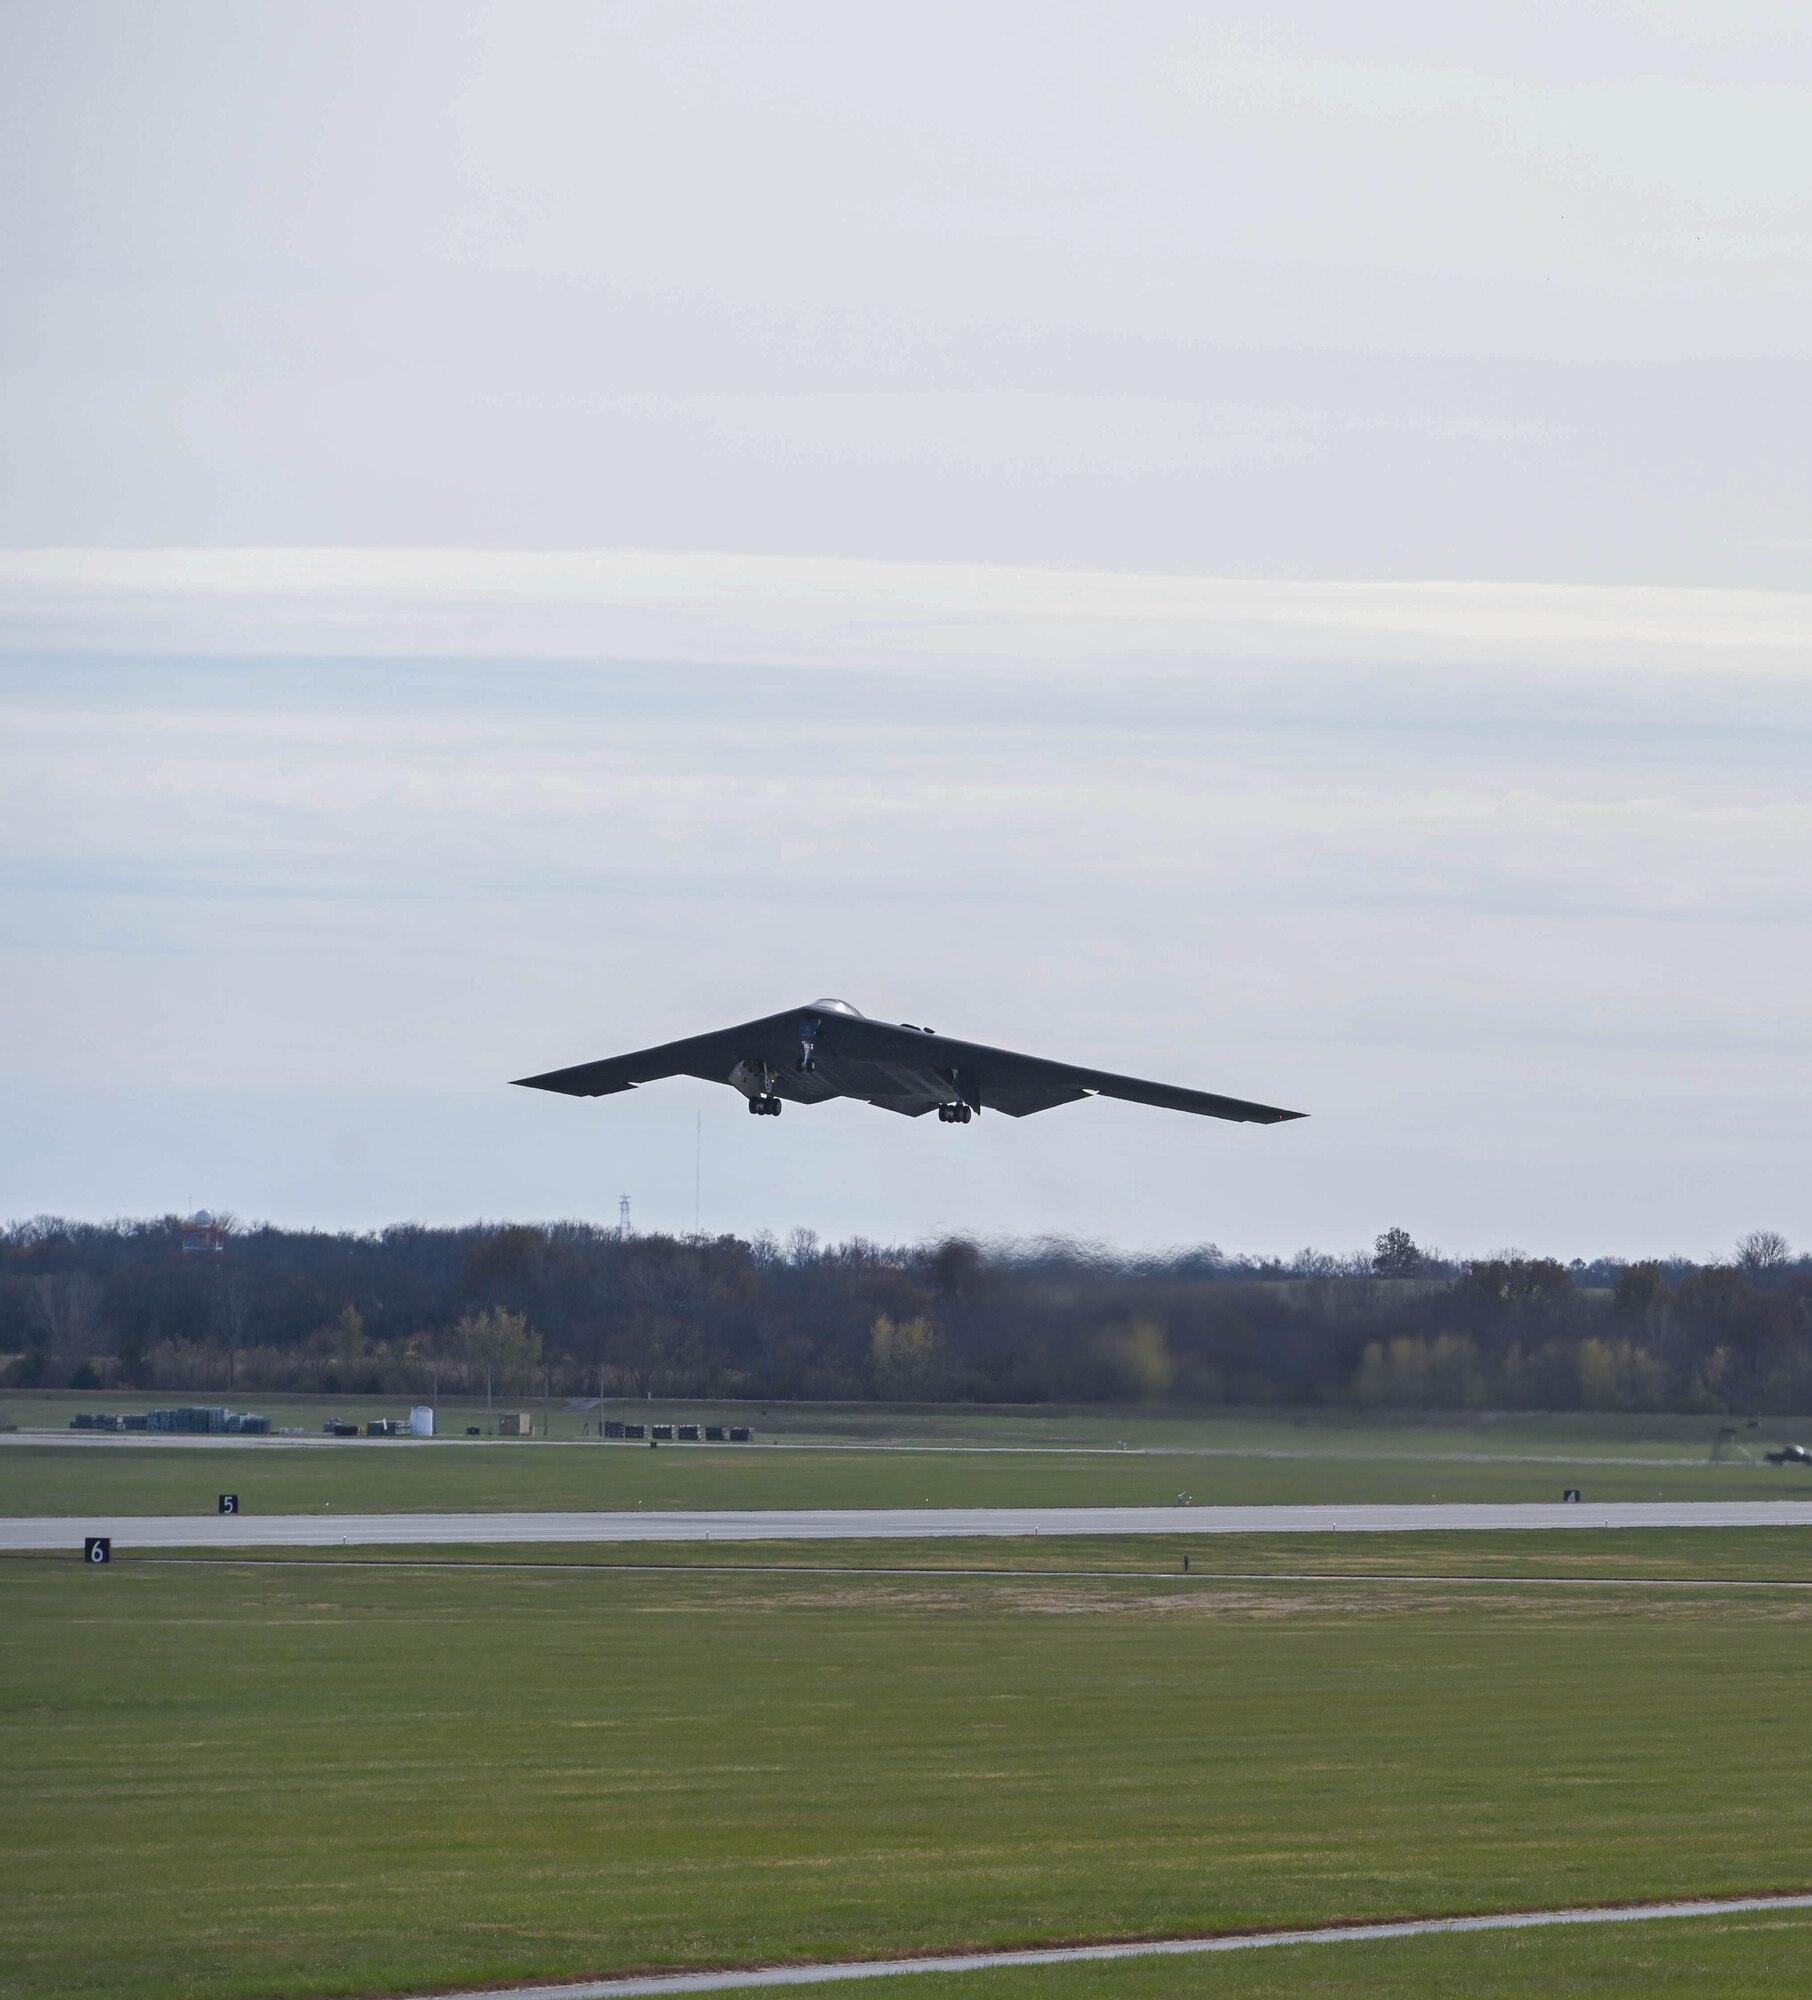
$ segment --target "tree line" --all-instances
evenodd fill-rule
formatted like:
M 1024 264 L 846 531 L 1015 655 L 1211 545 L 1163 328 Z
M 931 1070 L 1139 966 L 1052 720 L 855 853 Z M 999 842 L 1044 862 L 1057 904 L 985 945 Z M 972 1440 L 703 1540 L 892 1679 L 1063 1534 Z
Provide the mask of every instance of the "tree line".
M 1666 1410 L 1737 1413 L 1812 1411 L 1812 1264 L 1773 1232 L 1753 1232 L 1723 1261 L 1442 1257 L 1393 1227 L 1366 1253 L 1257 1260 L 1207 1246 L 1159 1257 L 1124 1256 L 1070 1243 L 993 1246 L 957 1239 L 904 1247 L 813 1238 L 637 1235 L 578 1222 L 332 1234 L 220 1223 L 205 1231 L 169 1217 L 98 1225 L 42 1217 L 0 1230 L 0 1385 L 227 1393 L 291 1390 L 407 1395 L 526 1393 L 828 1400 L 1133 1402 L 1350 1407 Z

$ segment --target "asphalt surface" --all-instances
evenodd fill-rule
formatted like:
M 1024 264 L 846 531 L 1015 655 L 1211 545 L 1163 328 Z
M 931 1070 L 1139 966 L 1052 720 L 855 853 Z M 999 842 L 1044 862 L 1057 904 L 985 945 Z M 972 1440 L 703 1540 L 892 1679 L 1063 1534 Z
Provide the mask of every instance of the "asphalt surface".
M 1065 1507 L 586 1512 L 334 1513 L 299 1515 L 82 1515 L 0 1517 L 0 1551 L 79 1550 L 85 1536 L 108 1536 L 119 1549 L 299 1547 L 927 1539 L 950 1537 L 1368 1533 L 1621 1528 L 1812 1527 L 1812 1500 L 1742 1502 L 1676 1502 L 1109 1507 Z
M 743 1458 L 772 1450 L 861 1455 L 1162 1458 L 1379 1463 L 1539 1464 L 1590 1471 L 1627 1467 L 1701 1470 L 1716 1464 L 1756 1466 L 1755 1447 L 1743 1456 L 1713 1462 L 1702 1450 L 1663 1455 L 1598 1450 L 1544 1451 L 1425 1449 L 1411 1441 L 1392 1449 L 1349 1447 L 1326 1441 L 1300 1446 L 1013 1443 L 991 1440 L 854 1439 L 783 1434 L 764 1436 L 758 1445 L 675 1444 L 683 1454 Z M 250 1451 L 294 1450 L 392 1454 L 450 1445 L 456 1449 L 499 1448 L 520 1454 L 523 1440 L 498 1436 L 467 1438 L 448 1432 L 433 1440 L 404 1437 L 387 1439 L 335 1438 L 318 1433 L 254 1435 L 103 1433 L 65 1430 L 28 1429 L 0 1434 L 0 1451 L 40 1447 L 111 1451 Z M 643 1451 L 639 1441 L 540 1436 L 532 1440 L 538 1450 Z
M 441 2000 L 655 2000 L 655 1996 L 826 1984 L 843 1980 L 1151 1957 L 1215 1954 L 1291 1945 L 1350 1944 L 1448 1934 L 1614 1924 L 1812 1909 L 1812 1895 L 1792 1894 L 1687 1901 L 1606 1908 L 1577 1908 L 1468 1917 L 1436 1918 L 1206 1938 L 1059 1947 L 686 1974 L 674 1974 L 483 1989 L 481 1993 L 441 1995 Z

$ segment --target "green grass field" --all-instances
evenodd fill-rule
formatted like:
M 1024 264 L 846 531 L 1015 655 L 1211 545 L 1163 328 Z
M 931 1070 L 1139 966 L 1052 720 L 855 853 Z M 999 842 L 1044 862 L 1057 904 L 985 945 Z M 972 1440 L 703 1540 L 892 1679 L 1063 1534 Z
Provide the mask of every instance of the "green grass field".
M 1381 1415 L 786 1404 L 729 1410 L 707 1405 L 639 1404 L 627 1413 L 647 1422 L 731 1417 L 756 1424 L 755 1445 L 643 1447 L 578 1441 L 589 1415 L 558 1404 L 529 1406 L 552 1440 L 466 1440 L 465 1419 L 486 1422 L 482 1406 L 443 1403 L 434 1445 L 377 1440 L 299 1447 L 278 1441 L 231 1449 L 110 1439 L 0 1444 L 0 1513 L 209 1512 L 224 1485 L 254 1512 L 771 1507 L 1170 1504 L 1183 1491 L 1200 1503 L 1553 1500 L 1575 1485 L 1591 1500 L 1812 1497 L 1812 1473 L 1753 1462 L 1711 1462 L 1715 1420 L 1683 1417 Z M 5 1406 L 16 1422 L 56 1433 L 74 1409 L 144 1407 L 146 1397 L 58 1394 L 15 1396 Z M 318 1437 L 324 1413 L 365 1419 L 394 1407 L 369 1398 L 240 1398 Z M 1755 1459 L 1778 1426 L 1742 1435 Z
M 1812 1585 L 1812 1528 L 1680 1529 L 1208 1536 L 1051 1536 L 886 1540 L 581 1544 L 437 1545 L 403 1550 L 372 1544 L 341 1549 L 271 1548 L 236 1555 L 198 1549 L 116 1552 L 116 1562 L 161 1563 L 422 1566 L 512 1568 L 525 1565 L 651 1571 L 964 1575 L 981 1577 L 1016 1574 L 1178 1577 L 1187 1552 L 1192 1579 L 1250 1576 L 1292 1580 L 1397 1579 L 1528 1581 L 1588 1584 L 1597 1581 Z M 62 1565 L 77 1546 L 72 1536 L 69 1551 L 15 1558 Z
M 636 1404 L 630 1414 L 649 1422 L 734 1417 L 759 1430 L 753 1446 L 637 1446 L 580 1442 L 580 1427 L 595 1417 L 559 1404 L 529 1404 L 553 1440 L 467 1440 L 463 1420 L 485 1423 L 483 1404 L 441 1404 L 442 1441 L 255 1444 L 234 1450 L 105 1439 L 75 1444 L 60 1429 L 75 1408 L 143 1408 L 145 1396 L 72 1396 L 61 1392 L 8 1399 L 8 1415 L 37 1433 L 0 1443 L 0 1514 L 207 1513 L 227 1485 L 255 1512 L 458 1510 L 462 1508 L 790 1508 L 800 1506 L 1151 1506 L 1187 1493 L 1199 1502 L 1381 1502 L 1385 1500 L 1556 1500 L 1571 1485 L 1593 1500 L 1747 1500 L 1812 1497 L 1812 1475 L 1799 1469 L 1709 1460 L 1716 1421 L 1672 1416 L 1358 1416 L 1344 1412 L 1210 1412 L 862 1404 L 781 1404 L 727 1410 L 706 1404 Z M 362 1420 L 395 1408 L 379 1399 L 242 1398 L 317 1438 L 325 1412 Z M 1756 1457 L 1774 1429 L 1743 1434 Z
M 1274 1455 L 1261 1445 L 1215 1452 L 836 1447 L 814 1444 L 739 1447 L 546 1444 L 538 1440 L 417 1444 L 379 1440 L 302 1447 L 257 1443 L 234 1449 L 104 1440 L 80 1444 L 0 1442 L 0 1514 L 212 1513 L 219 1490 L 236 1490 L 247 1512 L 756 1508 L 1024 1505 L 1166 1505 L 1187 1491 L 1196 1503 L 1383 1502 L 1559 1500 L 1566 1487 L 1579 1486 L 1589 1501 L 1812 1498 L 1812 1472 L 1627 1452 L 1622 1456 L 1437 1455 L 1424 1447 L 1397 1448 L 1385 1433 L 1361 1433 L 1356 1441 Z
M 1611 1929 L 1275 1948 L 1241 1955 L 917 1976 L 899 1986 L 837 1981 L 808 1990 L 829 2000 L 876 2000 L 883 1994 L 905 2000 L 1198 2000 L 1429 2000 L 1429 1996 L 1464 1996 L 1470 2000 L 1650 2000 L 1653 1995 L 1702 2000 L 1768 2000 L 1812 1985 L 1812 1911 L 1683 1921 Z
M 0 1656 L 8 1809 L 0 1821 L 0 1989 L 9 1994 L 366 1994 L 627 1969 L 1316 1922 L 1329 1919 L 1798 1888 L 1812 1878 L 1812 1734 L 1805 1726 L 1812 1594 L 1570 1590 L 1527 1584 L 1274 1583 L 695 1572 L 123 1562 L 103 1573 L 40 1560 L 0 1562 Z M 982 1993 L 1754 1991 L 1805 1984 L 1808 1928 L 1780 1923 L 1505 1939 L 979 1976 L 941 1990 Z M 1628 1976 L 1644 1952 L 1672 1983 Z M 887 1551 L 943 1564 L 945 1548 Z
M 614 1399 L 603 1414 L 638 1421 L 722 1421 L 754 1425 L 762 1442 L 890 1443 L 1163 1450 L 1361 1450 L 1395 1456 L 1459 1451 L 1470 1455 L 1559 1454 L 1570 1460 L 1607 1456 L 1655 1456 L 1700 1463 L 1728 1419 L 1703 1415 L 1511 1412 L 1280 1410 L 1259 1408 L 1177 1409 L 1153 1405 L 1110 1406 L 840 1403 L 737 1403 Z M 243 1388 L 227 1391 L 0 1391 L 0 1422 L 61 1431 L 77 1413 L 142 1411 L 155 1404 L 219 1402 L 268 1414 L 276 1424 L 316 1435 L 329 1417 L 357 1421 L 406 1414 L 414 1396 L 269 1393 Z M 555 1399 L 499 1397 L 496 1408 L 528 1412 L 553 1440 L 580 1440 L 600 1413 Z M 483 1398 L 446 1396 L 437 1403 L 441 1436 L 463 1437 L 466 1427 L 495 1428 Z M 1771 1418 L 1736 1433 L 1746 1450 L 1812 1434 L 1812 1419 Z

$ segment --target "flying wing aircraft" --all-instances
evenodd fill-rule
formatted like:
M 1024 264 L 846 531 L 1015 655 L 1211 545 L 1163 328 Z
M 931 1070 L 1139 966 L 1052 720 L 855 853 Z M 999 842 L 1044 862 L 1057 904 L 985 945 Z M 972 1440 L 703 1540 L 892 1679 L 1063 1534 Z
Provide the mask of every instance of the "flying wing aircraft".
M 618 1056 L 515 1080 L 523 1086 L 583 1097 L 603 1096 L 679 1074 L 731 1086 L 744 1096 L 753 1115 L 778 1115 L 785 1100 L 805 1105 L 848 1096 L 909 1117 L 935 1110 L 942 1123 L 966 1123 L 984 1108 L 1017 1118 L 1095 1095 L 1230 1120 L 1271 1124 L 1302 1117 L 1298 1112 L 1020 1054 L 939 1034 L 928 1028 L 870 1020 L 843 999 L 824 998 L 752 1022 Z

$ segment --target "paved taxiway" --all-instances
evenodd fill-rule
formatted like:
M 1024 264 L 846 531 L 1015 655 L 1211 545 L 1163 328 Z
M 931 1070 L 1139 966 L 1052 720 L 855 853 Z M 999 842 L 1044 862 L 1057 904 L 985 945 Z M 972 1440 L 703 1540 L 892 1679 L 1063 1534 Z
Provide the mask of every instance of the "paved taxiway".
M 0 1551 L 64 1550 L 93 1535 L 110 1537 L 120 1549 L 786 1541 L 1053 1535 L 1083 1536 L 1360 1533 L 1623 1528 L 1812 1527 L 1812 1500 L 1783 1501 L 1223 1506 L 969 1508 L 586 1512 L 366 1513 L 287 1515 L 91 1515 L 0 1517 Z

